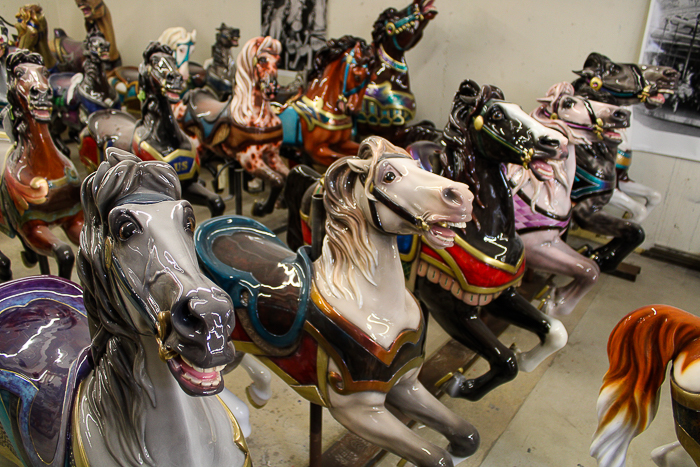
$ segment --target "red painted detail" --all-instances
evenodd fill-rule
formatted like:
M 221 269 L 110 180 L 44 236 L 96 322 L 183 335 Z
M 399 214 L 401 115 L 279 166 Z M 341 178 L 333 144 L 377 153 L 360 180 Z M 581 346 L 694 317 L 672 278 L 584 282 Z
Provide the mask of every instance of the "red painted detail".
M 481 261 L 459 246 L 455 245 L 445 250 L 454 260 L 464 275 L 467 282 L 472 286 L 490 288 L 506 286 L 523 274 L 525 269 L 525 261 L 523 261 L 517 272 L 513 274 L 489 265 Z M 423 243 L 421 252 L 444 263 L 441 257 L 431 248 Z
M 306 385 L 318 385 L 317 370 L 317 358 L 318 344 L 308 333 L 304 333 L 300 345 L 294 353 L 286 357 L 273 357 L 269 359 L 278 366 L 283 371 L 301 384 Z
M 98 159 L 98 149 L 96 141 L 90 136 L 86 136 L 82 139 L 79 150 L 79 155 L 80 159 L 85 166 L 98 166 L 100 162 Z
M 312 240 L 311 230 L 307 222 L 303 220 L 301 220 L 301 227 L 304 244 L 309 245 L 311 244 Z

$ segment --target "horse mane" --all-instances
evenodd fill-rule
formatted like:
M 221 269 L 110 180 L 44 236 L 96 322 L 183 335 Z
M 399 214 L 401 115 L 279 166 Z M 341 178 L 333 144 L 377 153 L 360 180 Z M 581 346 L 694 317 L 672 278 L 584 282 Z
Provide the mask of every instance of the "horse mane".
M 372 40 L 375 47 L 382 43 L 387 36 L 386 29 L 386 21 L 397 13 L 397 9 L 391 7 L 384 10 L 379 16 L 373 25 L 372 36 Z
M 473 152 L 475 144 L 469 133 L 469 124 L 472 118 L 478 115 L 488 100 L 493 99 L 505 99 L 502 91 L 497 87 L 490 85 L 484 85 L 480 88 L 476 82 L 467 79 L 462 82 L 453 100 L 453 105 L 450 113 L 449 120 L 444 130 L 442 139 L 446 147 L 446 151 L 440 155 L 441 165 L 440 174 L 450 179 L 470 185 L 475 197 L 474 201 L 480 206 L 484 207 L 479 195 L 480 189 L 480 181 L 476 171 L 475 162 L 477 155 Z
M 149 66 L 151 57 L 157 53 L 161 53 L 173 56 L 173 51 L 168 45 L 155 41 L 151 41 L 143 52 L 143 61 L 139 66 L 139 89 L 143 91 L 146 97 L 141 104 L 142 116 L 147 115 L 149 107 L 155 104 L 157 97 L 160 93 L 158 90 L 153 89 L 151 81 L 148 76 L 149 72 Z
M 84 300 L 92 342 L 91 353 L 94 370 L 87 395 L 90 409 L 96 416 L 95 420 L 104 436 L 105 444 L 116 460 L 121 460 L 117 453 L 126 454 L 125 465 L 154 465 L 145 444 L 145 423 L 143 407 L 149 399 L 152 406 L 156 404 L 153 385 L 145 370 L 145 356 L 139 333 L 131 319 L 119 292 L 114 288 L 105 261 L 105 244 L 109 236 L 108 215 L 113 206 L 136 194 L 154 194 L 166 198 L 179 199 L 181 194 L 178 176 L 168 164 L 157 162 L 143 162 L 131 154 L 110 147 L 107 153 L 107 160 L 85 179 L 81 189 L 81 199 L 87 220 L 83 227 L 77 264 L 78 274 L 84 289 Z M 130 413 L 125 413 L 124 407 L 132 407 Z
M 23 132 L 22 127 L 25 127 L 25 116 L 22 111 L 20 99 L 17 94 L 15 82 L 15 76 L 14 72 L 16 67 L 23 64 L 29 64 L 44 65 L 43 59 L 40 54 L 23 49 L 18 49 L 8 55 L 6 61 L 6 71 L 8 79 L 7 94 L 7 98 L 8 104 L 7 109 L 3 110 L 3 115 L 9 115 L 12 125 L 11 129 L 14 142 L 19 140 L 19 133 Z
M 233 119 L 237 124 L 244 126 L 248 126 L 248 116 L 253 113 L 254 105 L 254 94 L 253 92 L 255 84 L 254 69 L 259 54 L 266 52 L 279 55 L 282 49 L 281 44 L 278 40 L 269 36 L 250 39 L 243 47 L 236 59 L 236 64 L 235 83 L 232 100 L 230 106 Z M 262 119 L 266 115 L 270 115 L 272 111 L 269 101 L 263 100 L 260 113 L 255 120 L 254 123 Z
M 348 270 L 355 267 L 370 283 L 375 284 L 374 276 L 378 266 L 377 250 L 368 236 L 369 226 L 354 194 L 355 183 L 360 175 L 349 167 L 348 161 L 354 159 L 347 157 L 334 162 L 326 172 L 324 184 L 324 205 L 326 212 L 326 234 L 323 245 L 323 254 L 320 263 L 320 271 L 326 278 L 332 294 L 337 297 L 357 301 L 361 307 L 362 299 L 360 291 Z M 372 180 L 379 156 L 386 153 L 400 154 L 410 158 L 409 154 L 404 150 L 379 137 L 368 137 L 361 143 L 357 158 L 371 160 L 369 172 L 366 174 L 367 180 Z M 369 182 L 365 188 L 365 196 L 370 196 L 367 191 Z
M 696 360 L 700 354 L 700 318 L 673 307 L 662 305 L 654 305 L 641 308 L 627 315 L 611 332 L 607 347 L 609 369 L 604 377 L 597 403 L 598 425 L 591 446 L 591 454 L 602 465 L 610 465 L 613 459 L 625 458 L 631 440 L 646 429 L 655 417 L 658 407 L 659 389 L 665 378 L 667 364 L 682 354 L 687 355 L 681 371 Z
M 157 41 L 162 44 L 167 45 L 174 50 L 177 44 L 181 42 L 196 42 L 196 29 L 193 29 L 191 33 L 187 31 L 184 27 L 171 27 L 163 31 Z
M 348 49 L 353 48 L 356 44 L 360 45 L 362 55 L 373 56 L 370 46 L 366 43 L 364 39 L 350 35 L 346 35 L 338 39 L 331 39 L 327 41 L 326 45 L 317 52 L 313 63 L 313 67 L 309 72 L 307 82 L 311 82 L 315 79 L 321 77 L 327 66 L 332 62 L 336 60 L 344 54 Z

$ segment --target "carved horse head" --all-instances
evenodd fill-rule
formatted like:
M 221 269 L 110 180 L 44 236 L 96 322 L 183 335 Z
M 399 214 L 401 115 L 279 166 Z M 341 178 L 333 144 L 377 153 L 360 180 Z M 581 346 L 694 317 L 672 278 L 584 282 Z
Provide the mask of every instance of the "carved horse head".
M 6 63 L 8 78 L 8 90 L 7 97 L 10 107 L 11 117 L 15 131 L 29 118 L 42 122 L 50 122 L 52 107 L 52 90 L 48 82 L 48 72 L 44 66 L 42 57 L 38 54 L 23 49 L 19 49 L 8 56 Z
M 93 28 L 89 32 L 84 42 L 83 51 L 84 56 L 89 56 L 93 57 L 94 61 L 101 61 L 105 62 L 109 61 L 109 55 L 111 44 L 105 38 L 101 31 L 97 28 Z
M 413 48 L 421 39 L 423 31 L 427 25 L 438 13 L 434 6 L 434 0 L 415 0 L 405 8 L 400 10 L 389 8 L 382 12 L 374 24 L 372 35 L 374 47 L 381 47 L 384 52 L 388 50 L 396 54 L 400 54 Z
M 152 97 L 163 96 L 171 103 L 177 103 L 180 99 L 180 95 L 184 88 L 184 83 L 183 78 L 176 65 L 172 50 L 169 46 L 161 44 L 157 42 L 150 42 L 143 54 L 144 61 L 139 66 L 139 89 L 144 92 L 147 99 Z
M 194 50 L 196 41 L 196 30 L 189 32 L 183 27 L 171 27 L 164 31 L 157 40 L 162 44 L 169 46 L 174 51 L 177 67 L 185 80 L 189 80 L 189 60 L 191 55 Z
M 542 104 L 535 112 L 542 117 L 564 123 L 570 130 L 565 132 L 573 138 L 583 136 L 587 141 L 604 140 L 618 145 L 622 140 L 621 135 L 614 130 L 629 127 L 631 114 L 629 110 L 613 105 L 589 100 L 584 97 L 575 95 L 573 86 L 566 82 L 553 85 L 548 91 L 545 97 L 537 100 Z
M 220 27 L 216 29 L 216 45 L 225 49 L 229 49 L 232 47 L 238 47 L 239 43 L 238 42 L 240 38 L 240 29 L 231 27 L 222 22 Z
M 577 93 L 581 94 L 593 100 L 618 105 L 632 105 L 644 102 L 648 108 L 654 108 L 663 104 L 665 99 L 662 93 L 674 92 L 679 73 L 672 68 L 621 63 L 614 62 L 606 56 L 594 52 L 589 55 L 585 62 L 582 70 L 573 72 L 581 77 L 573 83 Z
M 80 9 L 83 14 L 85 19 L 90 21 L 94 21 L 99 19 L 103 17 L 105 13 L 105 5 L 103 0 L 75 0 L 76 6 Z

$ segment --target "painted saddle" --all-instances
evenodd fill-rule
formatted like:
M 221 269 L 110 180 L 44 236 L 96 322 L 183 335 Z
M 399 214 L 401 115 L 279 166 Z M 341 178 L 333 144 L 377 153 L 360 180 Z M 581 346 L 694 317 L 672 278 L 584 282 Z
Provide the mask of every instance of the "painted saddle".
M 195 235 L 195 246 L 203 271 L 232 297 L 236 313 L 236 325 L 232 335 L 236 349 L 257 356 L 303 397 L 323 406 L 329 406 L 329 388 L 341 395 L 370 390 L 388 392 L 399 377 L 423 362 L 425 327 L 423 323 L 416 329 L 403 330 L 388 350 L 378 345 L 360 329 L 349 322 L 327 303 L 316 289 L 312 277 L 312 264 L 308 256 L 308 246 L 295 253 L 262 224 L 244 217 L 229 216 L 210 219 L 201 224 Z M 326 377 L 331 359 L 341 371 Z
M 70 432 L 72 407 L 79 383 L 91 370 L 89 357 L 90 337 L 81 288 L 67 280 L 52 276 L 37 276 L 0 284 L 0 354 L 14 358 L 0 358 L 0 458 L 12 460 L 15 465 L 63 467 L 70 464 L 72 453 L 70 442 L 65 442 Z

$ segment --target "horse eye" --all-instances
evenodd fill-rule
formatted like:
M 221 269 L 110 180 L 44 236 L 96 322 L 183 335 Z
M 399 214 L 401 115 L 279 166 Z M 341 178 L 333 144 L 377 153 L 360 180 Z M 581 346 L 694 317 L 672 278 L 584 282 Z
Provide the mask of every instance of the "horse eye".
M 184 226 L 186 232 L 194 232 L 196 226 L 196 222 L 194 216 L 190 215 L 186 218 Z
M 497 121 L 502 120 L 504 116 L 501 110 L 497 108 L 493 108 L 495 109 L 491 112 L 491 119 Z
M 15 74 L 16 78 L 21 78 L 24 74 L 25 73 L 23 69 L 19 68 L 16 68 L 15 70 Z
M 384 175 L 383 180 L 384 183 L 390 183 L 396 179 L 396 175 L 394 172 L 390 171 Z
M 119 239 L 122 241 L 126 241 L 138 231 L 138 227 L 136 223 L 131 221 L 123 223 L 119 230 Z
M 264 64 L 267 63 L 267 58 L 265 57 L 261 57 L 258 59 L 258 63 Z
M 567 109 L 571 108 L 574 106 L 575 102 L 573 99 L 566 99 L 562 102 L 561 106 L 562 108 Z

